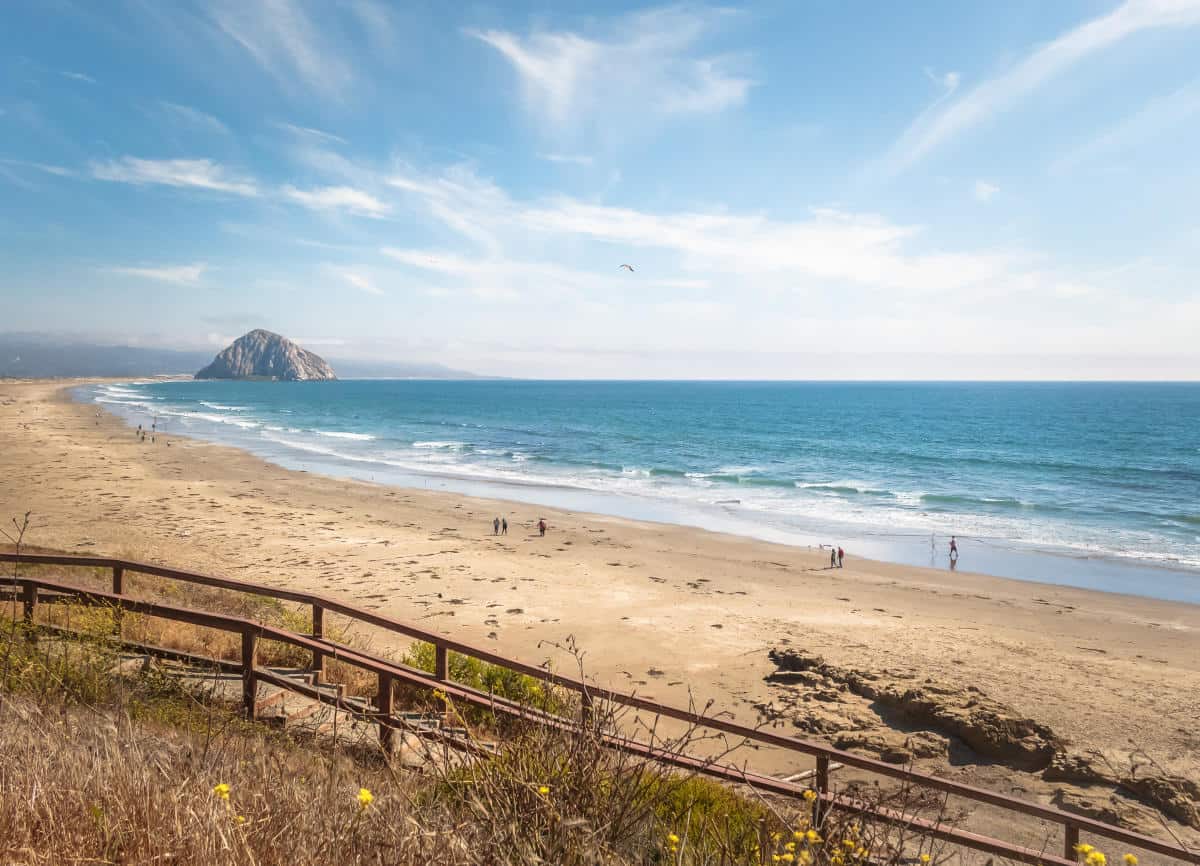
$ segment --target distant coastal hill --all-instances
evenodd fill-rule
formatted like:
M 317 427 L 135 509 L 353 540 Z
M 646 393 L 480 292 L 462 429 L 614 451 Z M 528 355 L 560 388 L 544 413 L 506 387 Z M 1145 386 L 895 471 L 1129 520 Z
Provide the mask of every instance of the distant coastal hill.
M 176 350 L 124 345 L 108 345 L 62 335 L 23 333 L 0 334 L 0 378 L 129 377 L 133 378 L 167 375 L 191 375 L 214 359 L 210 351 Z M 437 364 L 366 360 L 331 357 L 327 359 L 342 378 L 453 379 L 477 379 L 477 375 Z
M 262 329 L 256 329 L 245 334 L 219 353 L 212 362 L 195 374 L 195 379 L 266 379 L 288 381 L 312 381 L 333 380 L 337 377 L 332 367 L 322 358 L 278 334 Z

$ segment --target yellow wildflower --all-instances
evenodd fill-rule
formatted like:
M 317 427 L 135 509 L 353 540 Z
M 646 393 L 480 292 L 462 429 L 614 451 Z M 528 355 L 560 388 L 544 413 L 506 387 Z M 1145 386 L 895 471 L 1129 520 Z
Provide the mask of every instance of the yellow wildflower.
M 230 796 L 230 786 L 225 783 L 220 783 L 211 790 L 213 794 L 220 799 L 228 801 Z
M 800 841 L 805 838 L 805 834 L 802 830 L 797 830 L 792 833 L 794 840 Z
M 844 839 L 841 845 L 848 850 L 852 850 L 856 847 L 856 843 L 850 839 Z
M 371 805 L 374 799 L 373 793 L 365 788 L 360 788 L 356 798 L 360 808 L 364 810 Z
M 788 842 L 784 847 L 786 852 L 794 852 L 796 848 L 796 842 Z
M 805 800 L 811 802 L 817 799 L 817 795 L 816 792 L 810 789 L 806 789 L 802 795 Z
M 668 842 L 672 845 L 677 845 L 681 839 L 673 832 L 668 834 L 667 838 Z
M 793 862 L 795 856 L 791 853 L 786 853 L 781 856 L 781 860 L 788 863 Z
M 811 829 L 805 833 L 807 842 L 810 844 L 820 844 L 822 840 L 819 834 L 815 830 Z
M 799 862 L 805 866 L 810 866 L 813 861 L 813 856 L 810 850 L 804 849 L 800 851 L 798 856 Z
M 928 864 L 931 860 L 931 856 L 926 853 L 920 855 L 920 860 L 922 864 Z
M 781 861 L 781 856 L 777 854 L 773 854 L 775 855 L 772 855 L 772 862 L 773 862 L 777 863 Z
M 1078 844 L 1074 847 L 1075 853 L 1086 856 L 1094 850 L 1093 846 L 1086 844 Z
M 236 815 L 234 819 L 235 823 L 239 825 L 244 824 L 246 820 L 244 816 L 240 815 Z
M 1101 851 L 1093 850 L 1086 857 L 1086 861 L 1087 866 L 1106 866 L 1106 857 Z
M 1123 856 L 1123 860 L 1126 866 L 1138 866 L 1138 860 L 1137 856 L 1131 853 L 1127 853 Z
M 538 794 L 542 796 L 547 796 L 550 792 L 550 787 L 543 785 L 538 788 Z

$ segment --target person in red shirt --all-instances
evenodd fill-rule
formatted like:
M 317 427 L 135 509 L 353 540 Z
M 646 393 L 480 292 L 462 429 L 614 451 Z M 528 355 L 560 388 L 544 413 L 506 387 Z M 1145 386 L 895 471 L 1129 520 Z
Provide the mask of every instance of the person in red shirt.
M 837 550 L 838 567 L 840 568 L 843 567 L 844 554 L 844 550 L 839 546 Z

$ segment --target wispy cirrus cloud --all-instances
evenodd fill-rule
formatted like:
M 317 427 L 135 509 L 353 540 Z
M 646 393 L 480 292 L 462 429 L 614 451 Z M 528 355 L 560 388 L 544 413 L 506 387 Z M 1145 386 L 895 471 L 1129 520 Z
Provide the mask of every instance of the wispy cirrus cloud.
M 130 266 L 105 268 L 107 272 L 144 279 L 180 285 L 193 285 L 197 284 L 208 267 L 207 263 L 195 263 L 188 265 L 162 266 Z
M 1162 136 L 1200 113 L 1200 81 L 1194 81 L 1169 94 L 1153 99 L 1138 111 L 1055 160 L 1051 167 L 1051 173 L 1062 173 L 1089 162 L 1117 155 Z
M 341 278 L 351 285 L 368 294 L 376 296 L 383 296 L 385 293 L 367 276 L 361 273 L 353 271 L 342 270 L 337 272 Z
M 1191 27 L 1200 24 L 1200 2 L 1196 0 L 1127 0 L 1111 12 L 1086 22 L 1031 52 L 1009 70 L 983 82 L 959 97 L 922 113 L 904 132 L 872 170 L 888 177 L 903 171 L 952 139 L 996 115 L 1011 108 L 1023 98 L 1078 63 L 1134 35 L 1148 30 Z M 959 83 L 956 77 L 953 82 L 955 91 Z
M 97 83 L 96 79 L 86 74 L 76 71 L 64 70 L 59 72 L 63 77 L 93 85 Z
M 985 204 L 991 201 L 994 196 L 1000 191 L 999 187 L 981 179 L 976 180 L 972 188 L 972 195 L 978 201 Z
M 639 122 L 644 123 L 646 110 L 659 115 L 714 113 L 743 103 L 755 81 L 738 71 L 738 58 L 698 51 L 703 42 L 715 32 L 717 24 L 733 14 L 728 10 L 676 6 L 630 14 L 614 20 L 597 36 L 568 30 L 535 30 L 524 35 L 508 30 L 467 30 L 467 35 L 492 47 L 510 63 L 520 80 L 525 107 L 538 122 L 559 131 L 604 117 L 609 121 L 635 93 Z
M 389 212 L 390 206 L 371 194 L 361 190 L 346 186 L 328 186 L 305 190 L 289 185 L 282 187 L 281 192 L 284 198 L 314 210 L 344 211 L 374 218 L 380 218 Z
M 346 139 L 334 134 L 321 130 L 285 122 L 277 121 L 272 125 L 298 138 L 327 142 L 331 141 L 343 144 L 349 143 Z
M 176 159 L 156 160 L 125 156 L 116 160 L 90 162 L 91 176 L 100 180 L 138 185 L 160 185 L 172 187 L 203 189 L 246 197 L 257 197 L 260 193 L 259 187 L 252 179 L 237 175 L 210 159 Z
M 160 106 L 163 112 L 173 120 L 200 130 L 223 135 L 230 135 L 230 130 L 222 121 L 212 115 L 189 106 L 162 100 Z
M 61 166 L 50 164 L 23 160 L 4 158 L 0 158 L 0 164 L 5 165 L 29 169 L 44 173 L 62 177 L 73 177 L 75 172 L 70 169 Z
M 337 97 L 343 94 L 354 79 L 353 69 L 338 45 L 313 19 L 306 4 L 297 0 L 265 0 L 248 4 L 239 0 L 224 0 L 208 7 L 211 20 L 222 34 L 239 46 L 288 92 L 313 91 L 326 96 Z
M 591 167 L 594 163 L 594 159 L 591 155 L 581 154 L 544 153 L 538 154 L 539 158 L 550 162 L 562 164 L 571 164 Z

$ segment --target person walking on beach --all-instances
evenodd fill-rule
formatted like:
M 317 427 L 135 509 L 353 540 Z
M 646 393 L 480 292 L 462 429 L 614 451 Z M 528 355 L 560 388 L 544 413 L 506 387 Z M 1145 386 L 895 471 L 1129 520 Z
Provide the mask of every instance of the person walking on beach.
M 546 530 L 546 523 L 543 517 L 539 519 L 537 526 L 539 531 L 539 535 L 544 537 Z
M 839 546 L 837 549 L 837 557 L 838 567 L 841 568 L 843 567 L 844 555 L 843 549 Z
M 951 570 L 955 570 L 959 554 L 955 536 L 952 536 L 950 541 L 949 550 L 950 566 Z
M 493 521 L 493 534 L 498 535 L 500 531 L 500 517 L 495 517 Z
M 837 567 L 837 549 L 835 545 L 831 545 L 831 559 L 830 568 L 834 568 Z
M 501 520 L 501 535 L 507 535 L 508 529 L 508 522 L 506 517 Z

